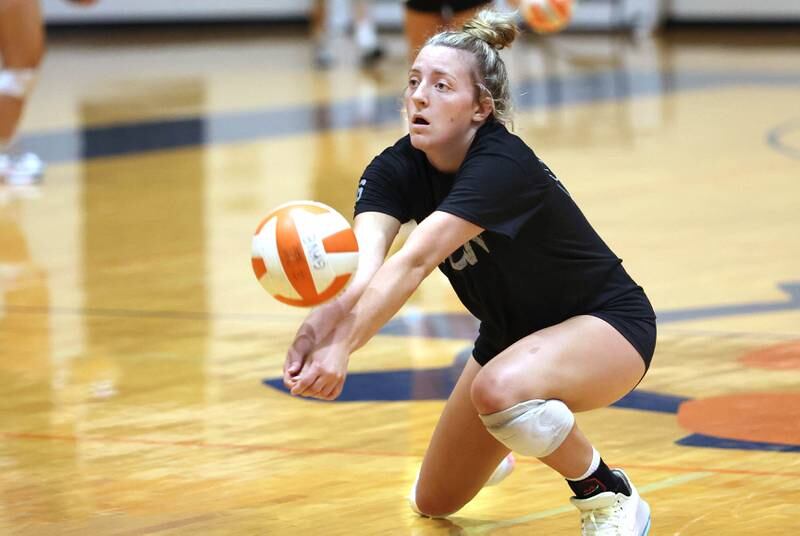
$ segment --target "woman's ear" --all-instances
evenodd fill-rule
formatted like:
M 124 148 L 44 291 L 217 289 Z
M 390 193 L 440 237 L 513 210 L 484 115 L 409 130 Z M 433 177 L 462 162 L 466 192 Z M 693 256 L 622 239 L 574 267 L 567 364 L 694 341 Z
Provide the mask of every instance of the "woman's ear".
M 473 120 L 477 122 L 485 121 L 494 111 L 494 101 L 492 97 L 483 91 L 474 107 Z

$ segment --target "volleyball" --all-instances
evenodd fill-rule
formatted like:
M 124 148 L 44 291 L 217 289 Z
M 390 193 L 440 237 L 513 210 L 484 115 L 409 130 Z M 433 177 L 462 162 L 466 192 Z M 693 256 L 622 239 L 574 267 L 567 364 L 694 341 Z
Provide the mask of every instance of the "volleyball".
M 538 33 L 543 34 L 558 32 L 567 26 L 572 16 L 573 0 L 521 0 L 519 7 L 520 12 L 523 18 L 531 29 Z
M 252 239 L 252 267 L 258 280 L 267 292 L 281 302 L 292 306 L 309 307 L 320 304 L 336 296 L 348 283 L 358 264 L 358 244 L 354 233 L 348 221 L 334 209 L 322 203 L 311 201 L 296 201 L 279 206 L 267 215 L 259 224 Z

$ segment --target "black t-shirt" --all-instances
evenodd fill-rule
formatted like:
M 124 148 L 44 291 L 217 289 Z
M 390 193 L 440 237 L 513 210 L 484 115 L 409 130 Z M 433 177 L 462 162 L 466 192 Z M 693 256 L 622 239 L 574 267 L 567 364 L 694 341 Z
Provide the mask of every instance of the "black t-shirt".
M 628 293 L 642 291 L 623 269 L 620 260 L 599 237 L 558 179 L 524 142 L 495 120 L 480 127 L 462 164 L 455 174 L 440 173 L 429 163 L 424 153 L 411 145 L 409 136 L 405 136 L 374 159 L 366 169 L 359 184 L 355 214 L 372 211 L 388 214 L 403 222 L 414 220 L 419 223 L 436 210 L 453 214 L 486 229 L 480 235 L 458 249 L 439 266 L 463 303 L 482 323 L 475 352 L 495 354 L 526 335 L 574 316 L 611 308 Z

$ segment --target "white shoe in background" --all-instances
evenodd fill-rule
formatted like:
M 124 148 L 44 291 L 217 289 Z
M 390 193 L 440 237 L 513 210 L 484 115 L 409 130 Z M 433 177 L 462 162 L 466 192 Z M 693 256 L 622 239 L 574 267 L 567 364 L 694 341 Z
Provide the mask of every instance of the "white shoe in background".
M 485 486 L 493 486 L 498 484 L 506 478 L 514 469 L 516 461 L 512 453 L 509 453 L 500 463 L 484 485 Z
M 0 176 L 5 180 L 6 184 L 22 186 L 36 184 L 41 182 L 45 167 L 44 162 L 34 153 L 27 152 L 18 154 L 0 154 Z

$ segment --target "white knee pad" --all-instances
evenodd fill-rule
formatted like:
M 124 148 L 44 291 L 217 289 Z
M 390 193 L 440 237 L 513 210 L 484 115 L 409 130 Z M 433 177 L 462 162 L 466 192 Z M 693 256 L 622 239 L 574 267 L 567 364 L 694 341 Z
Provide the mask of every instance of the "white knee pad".
M 516 453 L 541 458 L 547 456 L 556 450 L 564 441 L 574 425 L 574 415 L 564 403 L 559 400 L 546 400 L 534 399 L 517 404 L 500 412 L 480 416 L 488 431 L 499 441 Z
M 24 68 L 20 69 L 0 69 L 0 95 L 5 95 L 21 99 L 25 98 L 32 92 L 37 76 L 37 69 L 33 68 Z

